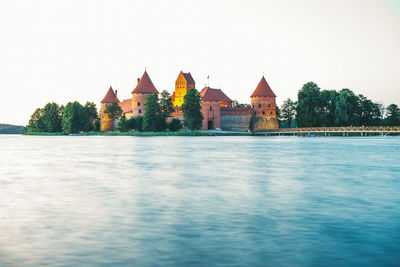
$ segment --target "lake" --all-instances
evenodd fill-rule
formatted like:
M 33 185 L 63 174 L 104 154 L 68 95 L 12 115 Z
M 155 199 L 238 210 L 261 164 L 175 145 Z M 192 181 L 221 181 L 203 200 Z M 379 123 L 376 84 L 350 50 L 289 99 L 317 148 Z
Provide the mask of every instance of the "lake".
M 91 136 L 24 136 L 0 135 L 0 266 L 13 266 L 131 265 L 140 266 L 396 266 L 400 264 L 400 137 L 387 137 L 310 138 L 306 137 L 167 137 Z

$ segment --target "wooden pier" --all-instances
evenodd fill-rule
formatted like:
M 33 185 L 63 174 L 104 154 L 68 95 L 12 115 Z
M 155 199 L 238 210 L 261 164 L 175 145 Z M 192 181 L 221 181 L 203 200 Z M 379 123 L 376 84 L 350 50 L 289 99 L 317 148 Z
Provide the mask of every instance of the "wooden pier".
M 274 129 L 268 130 L 264 132 L 256 132 L 255 135 L 281 136 L 375 136 L 396 135 L 400 135 L 400 126 L 370 126 L 360 127 L 315 127 L 293 128 L 284 128 Z

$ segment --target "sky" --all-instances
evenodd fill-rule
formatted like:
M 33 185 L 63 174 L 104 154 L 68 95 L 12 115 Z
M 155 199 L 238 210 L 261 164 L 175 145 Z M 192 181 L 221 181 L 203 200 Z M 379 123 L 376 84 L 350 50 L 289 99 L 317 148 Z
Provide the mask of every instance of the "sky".
M 87 101 L 94 102 L 99 106 L 110 85 L 117 90 L 120 100 L 129 98 L 145 68 L 157 89 L 173 91 L 175 81 L 180 71 L 191 72 L 200 91 L 206 84 L 208 75 L 210 87 L 220 88 L 231 98 L 243 103 L 250 103 L 250 96 L 263 74 L 276 95 L 279 106 L 286 98 L 297 99 L 297 93 L 304 83 L 312 81 L 318 84 L 321 89 L 337 89 L 348 88 L 377 102 L 387 105 L 394 103 L 400 105 L 400 0 L 229 0 L 161 0 L 131 1 L 41 0 L 23 1 L 0 1 L 0 123 L 26 125 L 33 111 L 49 102 L 64 104 L 77 100 L 83 104 Z

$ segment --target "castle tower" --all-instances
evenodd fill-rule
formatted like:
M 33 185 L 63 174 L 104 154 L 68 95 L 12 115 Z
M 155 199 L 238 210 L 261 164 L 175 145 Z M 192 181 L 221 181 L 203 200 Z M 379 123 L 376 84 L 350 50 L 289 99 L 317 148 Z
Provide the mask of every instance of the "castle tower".
M 118 103 L 120 106 L 120 101 L 117 97 L 117 90 L 114 91 L 111 86 L 110 87 L 105 96 L 101 102 L 100 114 L 101 118 L 100 125 L 101 125 L 100 130 L 103 132 L 108 131 L 112 131 L 113 129 L 113 121 L 110 119 L 108 114 L 104 113 L 107 105 L 108 105 L 114 102 Z
M 139 79 L 138 77 L 138 83 L 136 87 L 132 92 L 132 110 L 133 116 L 143 116 L 144 112 L 146 99 L 147 95 L 152 94 L 159 94 L 158 90 L 155 87 L 146 71 L 145 71 L 141 78 Z
M 209 87 L 205 87 L 200 93 L 202 104 L 202 110 L 203 120 L 202 129 L 213 129 L 221 127 L 221 108 L 231 108 L 233 101 L 220 89 L 214 89 Z
M 176 106 L 181 107 L 184 101 L 184 97 L 189 89 L 194 88 L 195 88 L 195 82 L 193 78 L 190 73 L 184 73 L 181 71 L 176 80 L 175 85 L 175 89 L 173 101 L 173 105 Z
M 261 80 L 251 96 L 251 106 L 256 119 L 254 127 L 254 131 L 260 131 L 268 129 L 275 129 L 279 128 L 278 121 L 276 115 L 276 99 L 275 101 L 276 96 L 272 90 L 263 76 Z

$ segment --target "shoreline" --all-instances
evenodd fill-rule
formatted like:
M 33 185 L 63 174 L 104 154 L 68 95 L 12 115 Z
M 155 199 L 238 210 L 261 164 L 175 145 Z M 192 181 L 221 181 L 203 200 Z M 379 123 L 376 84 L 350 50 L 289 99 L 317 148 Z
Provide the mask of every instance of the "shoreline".
M 290 137 L 375 137 L 379 136 L 383 137 L 400 136 L 400 132 L 389 132 L 385 133 L 379 132 L 368 132 L 366 131 L 361 133 L 359 132 L 330 132 L 327 134 L 324 132 L 303 132 L 299 133 L 283 132 L 243 132 L 219 131 L 208 130 L 204 131 L 195 131 L 159 132 L 92 132 L 75 134 L 53 133 L 37 132 L 23 133 L 20 135 L 41 136 L 137 136 L 141 137 L 162 136 L 250 136 L 259 137 L 263 136 L 268 137 L 279 137 L 283 136 Z

